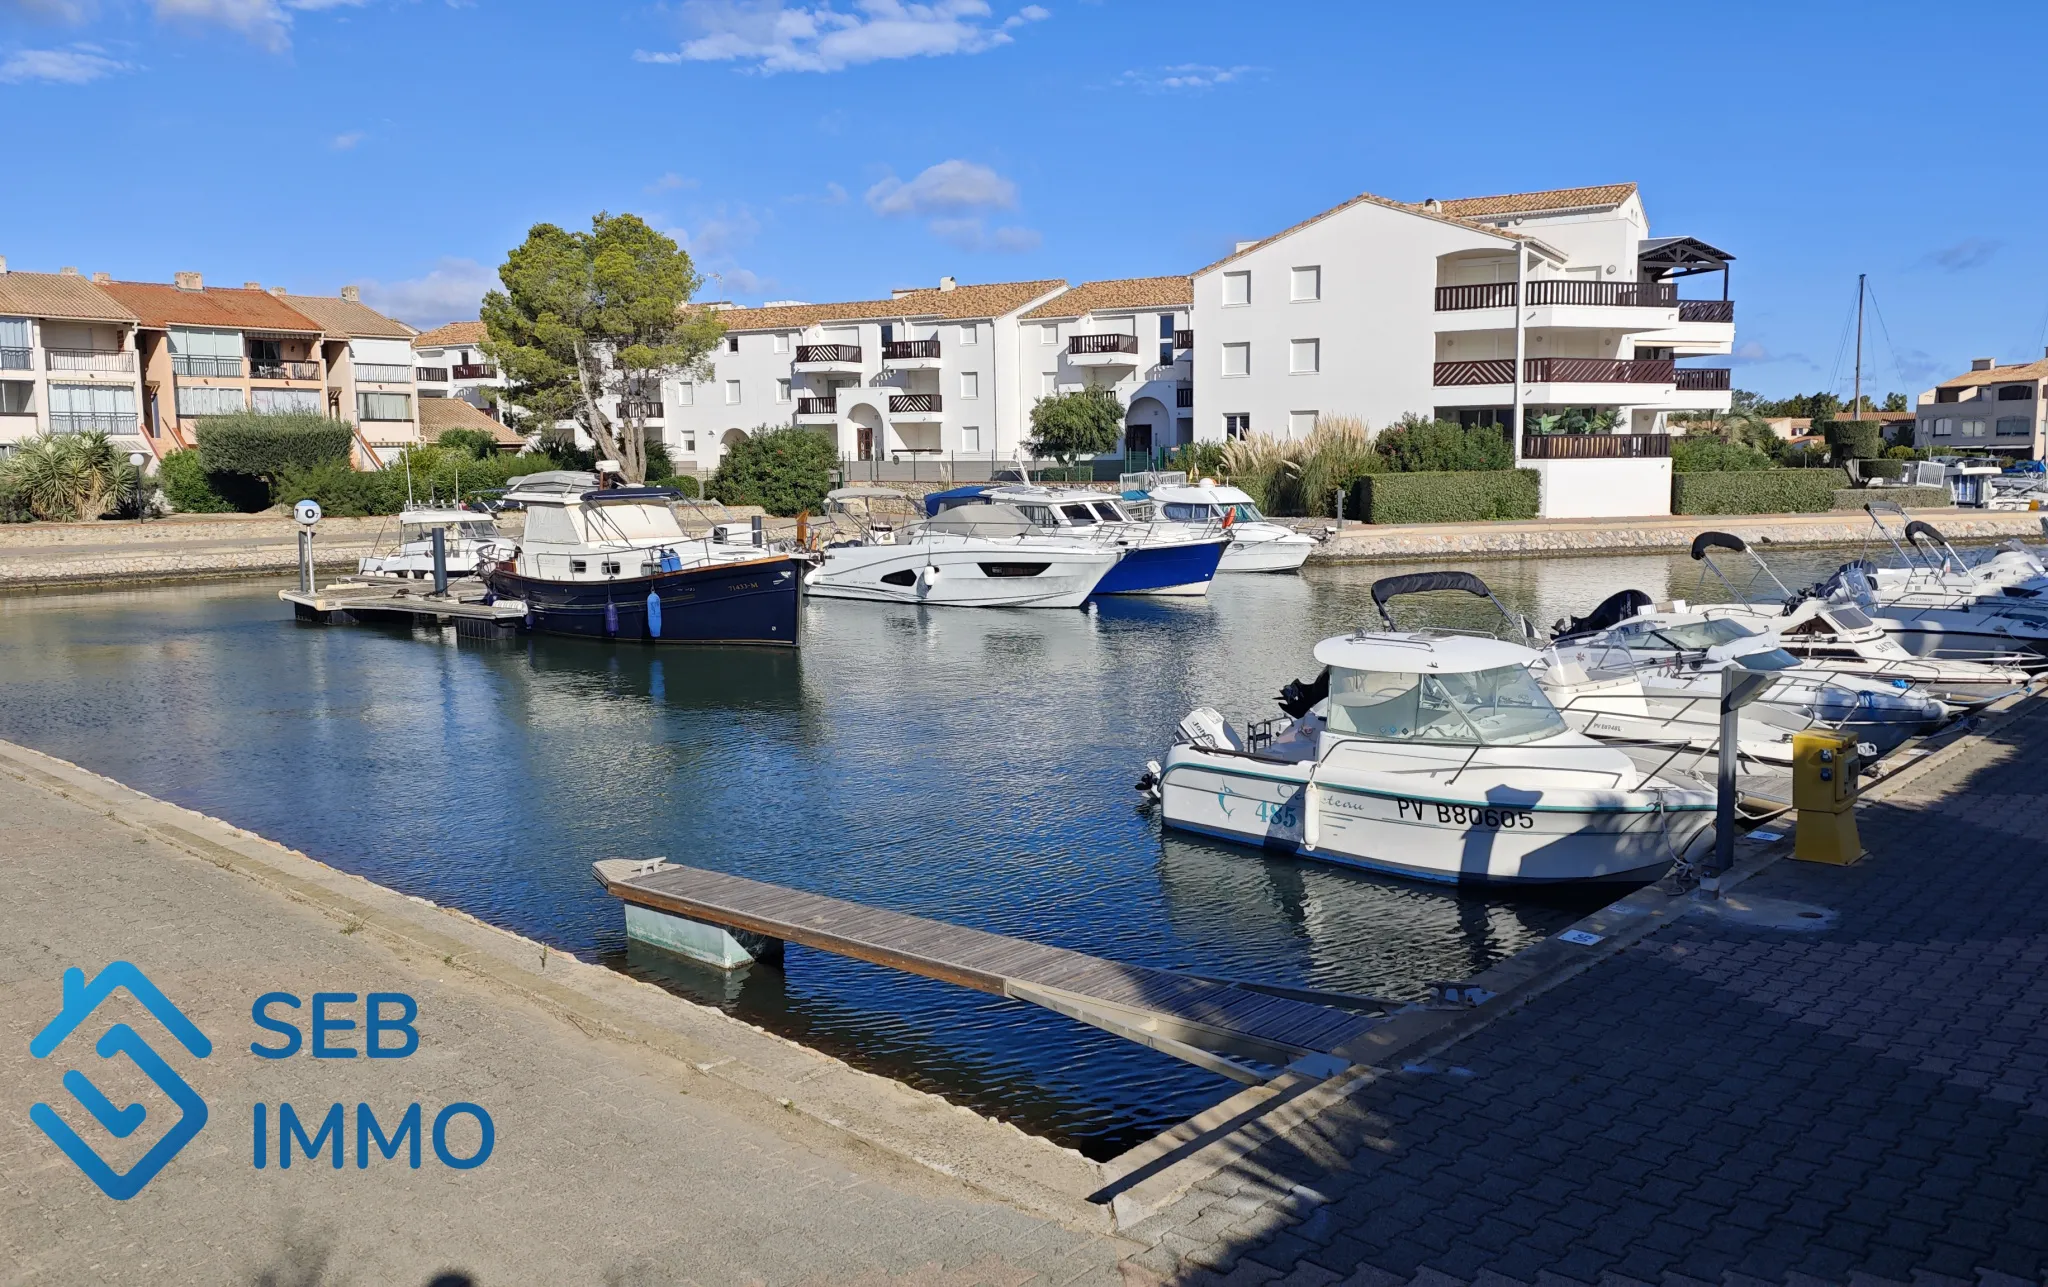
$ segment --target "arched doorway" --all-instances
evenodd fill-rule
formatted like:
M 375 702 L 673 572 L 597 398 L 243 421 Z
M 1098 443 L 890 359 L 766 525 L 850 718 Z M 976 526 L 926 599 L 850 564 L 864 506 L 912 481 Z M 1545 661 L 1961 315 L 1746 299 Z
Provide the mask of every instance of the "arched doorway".
M 1170 415 L 1164 404 L 1155 398 L 1147 396 L 1134 399 L 1127 410 L 1125 419 L 1124 446 L 1126 455 L 1150 455 L 1170 449 L 1173 441 L 1170 429 Z
M 850 407 L 846 414 L 853 433 L 853 441 L 850 445 L 851 458 L 860 461 L 874 461 L 880 459 L 885 445 L 884 425 L 879 411 L 872 404 L 860 403 Z

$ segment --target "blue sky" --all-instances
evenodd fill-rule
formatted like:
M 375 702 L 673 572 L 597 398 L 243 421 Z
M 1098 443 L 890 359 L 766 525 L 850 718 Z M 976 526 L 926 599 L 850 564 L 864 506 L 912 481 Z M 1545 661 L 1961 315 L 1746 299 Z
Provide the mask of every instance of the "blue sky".
M 79 268 L 161 281 L 178 269 L 320 293 L 361 282 L 368 300 L 421 325 L 467 314 L 505 252 L 537 220 L 584 226 L 595 210 L 633 211 L 679 236 L 716 279 L 705 294 L 739 300 L 868 298 L 905 283 L 1181 273 L 1363 190 L 1407 200 L 1632 180 L 1641 183 L 1655 234 L 1694 234 L 1737 255 L 1738 384 L 1774 395 L 1849 384 L 1842 339 L 1859 271 L 1876 291 L 1865 355 L 1867 387 L 1919 389 L 1983 356 L 2029 361 L 2048 343 L 2047 164 L 2039 147 L 2048 82 L 2034 71 L 2048 38 L 2048 5 L 1768 4 L 1705 6 L 1142 2 L 1138 0 L 697 0 L 649 5 L 489 0 L 0 0 L 0 99 L 14 135 L 0 247 L 15 269 Z

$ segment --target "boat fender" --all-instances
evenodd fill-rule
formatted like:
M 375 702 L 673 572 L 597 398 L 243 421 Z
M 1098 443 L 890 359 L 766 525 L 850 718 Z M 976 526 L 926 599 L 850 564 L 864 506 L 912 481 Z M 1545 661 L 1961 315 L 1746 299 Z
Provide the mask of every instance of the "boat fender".
M 657 591 L 649 590 L 646 603 L 647 626 L 650 637 L 660 639 L 662 631 L 662 607 Z
M 616 636 L 619 628 L 618 614 L 616 604 L 608 598 L 604 616 L 605 629 L 608 636 Z
M 919 580 L 921 588 L 928 591 L 935 586 L 941 575 L 940 570 L 935 564 L 928 564 L 920 571 Z

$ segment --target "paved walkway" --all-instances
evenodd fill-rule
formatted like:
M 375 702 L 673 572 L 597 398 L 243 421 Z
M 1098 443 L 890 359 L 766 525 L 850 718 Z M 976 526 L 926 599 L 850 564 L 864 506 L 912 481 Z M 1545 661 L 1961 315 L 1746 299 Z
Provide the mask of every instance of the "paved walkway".
M 819 1120 L 886 1112 L 892 1096 L 923 1118 L 929 1157 L 999 1152 L 1015 1132 L 821 1058 L 606 970 L 549 957 L 533 944 L 404 898 L 8 745 L 0 751 L 0 1176 L 0 1283 L 423 1284 L 446 1270 L 479 1284 L 930 1284 L 1116 1283 L 1116 1259 L 1135 1245 L 1016 1208 L 951 1177 Z M 258 1059 L 249 1044 L 282 1040 L 250 1022 L 251 1001 L 264 992 L 404 992 L 417 999 L 420 1051 L 403 1059 L 329 1059 Z M 118 1203 L 102 1195 L 27 1118 L 30 1103 L 51 1103 L 121 1170 L 166 1131 L 177 1110 L 122 1059 L 95 1059 L 91 1045 L 116 1019 L 132 1023 L 210 1105 L 207 1126 L 137 1197 Z M 75 965 L 92 975 L 112 960 L 134 961 L 215 1042 L 210 1058 L 190 1060 L 148 1014 L 121 994 L 46 1061 L 29 1057 L 29 1040 L 59 1008 L 62 972 Z M 476 1170 L 448 1170 L 428 1147 L 420 1170 L 376 1157 L 359 1170 L 354 1105 L 367 1102 L 387 1128 L 416 1100 L 429 1126 L 441 1105 L 468 1100 L 493 1116 L 495 1151 Z M 342 1171 L 300 1156 L 289 1170 L 251 1165 L 253 1104 L 291 1101 L 314 1129 L 330 1103 L 349 1111 Z M 79 1067 L 119 1105 L 142 1102 L 149 1114 L 131 1139 L 115 1140 L 80 1112 L 58 1078 Z M 681 1059 L 613 1035 L 637 1022 L 632 1010 L 681 1041 L 722 1045 Z M 758 1079 L 780 1074 L 791 1087 L 779 1101 L 733 1080 L 749 1060 Z M 1068 1155 L 1017 1136 L 1026 1164 L 1056 1172 Z M 448 1138 L 456 1157 L 477 1147 L 474 1126 L 459 1122 Z M 360 1028 L 334 1041 L 360 1048 Z M 244 859 L 273 874 L 252 880 Z
M 1211 1178 L 1126 1232 L 1153 1244 L 1131 1263 L 1152 1276 L 1193 1283 L 1651 1283 L 2036 1283 L 2048 1278 L 2048 774 L 2048 702 L 1925 771 L 1858 815 L 1870 858 L 1846 870 L 1779 861 L 1740 887 L 1738 895 L 1811 903 L 1840 915 L 1822 932 L 1754 929 L 1695 915 L 1678 920 L 1422 1063 L 1376 1077 L 1349 1101 Z

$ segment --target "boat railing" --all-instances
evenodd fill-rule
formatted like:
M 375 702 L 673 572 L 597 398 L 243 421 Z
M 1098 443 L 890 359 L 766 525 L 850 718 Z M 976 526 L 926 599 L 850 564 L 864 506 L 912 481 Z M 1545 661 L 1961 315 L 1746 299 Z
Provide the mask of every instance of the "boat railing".
M 1415 738 L 1396 740 L 1338 734 L 1328 747 L 1320 749 L 1315 761 L 1315 770 L 1323 769 L 1334 756 L 1353 746 L 1463 747 L 1465 754 L 1445 782 L 1452 785 L 1466 772 L 1471 770 L 1481 752 L 1551 752 L 1581 754 L 1588 748 L 1580 744 L 1503 743 L 1470 742 Z M 1408 768 L 1376 768 L 1371 771 L 1391 776 L 1439 776 L 1452 767 L 1448 761 Z M 1608 777 L 1619 787 L 1625 775 L 1594 769 L 1573 769 L 1587 777 Z M 1516 765 L 1490 761 L 1482 767 L 1493 769 L 1535 768 L 1544 771 L 1560 771 L 1543 765 L 1531 764 Z

